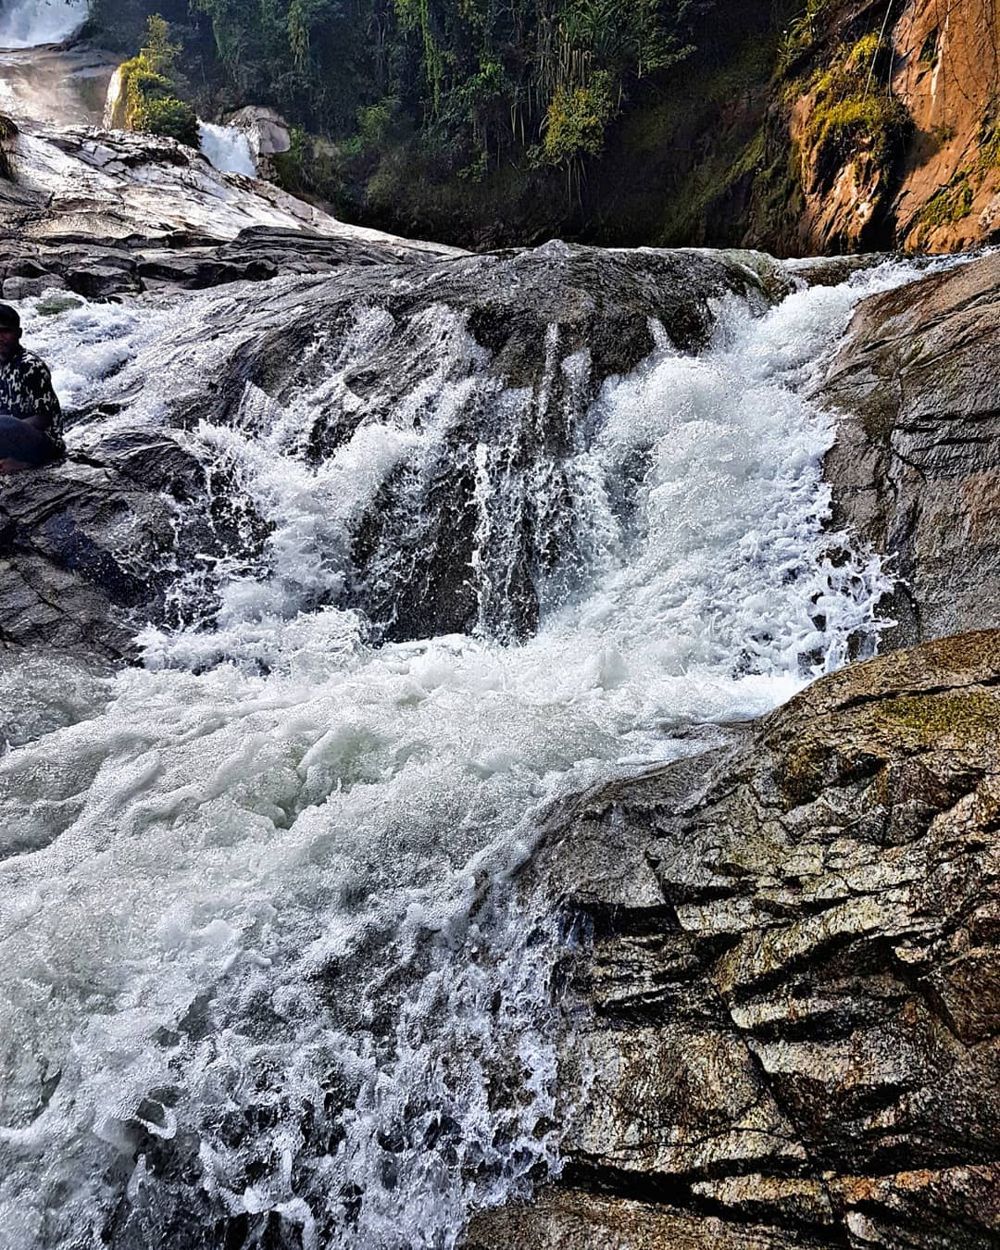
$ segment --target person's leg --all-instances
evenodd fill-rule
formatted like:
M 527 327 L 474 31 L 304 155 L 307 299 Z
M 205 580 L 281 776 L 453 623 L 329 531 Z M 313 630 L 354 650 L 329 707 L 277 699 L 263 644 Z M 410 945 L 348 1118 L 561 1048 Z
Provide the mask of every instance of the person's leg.
M 39 467 L 54 459 L 54 451 L 51 441 L 43 434 L 26 423 L 16 418 L 8 416 L 0 416 L 0 465 L 5 466 L 0 471 L 8 472 L 17 471 L 21 468 Z

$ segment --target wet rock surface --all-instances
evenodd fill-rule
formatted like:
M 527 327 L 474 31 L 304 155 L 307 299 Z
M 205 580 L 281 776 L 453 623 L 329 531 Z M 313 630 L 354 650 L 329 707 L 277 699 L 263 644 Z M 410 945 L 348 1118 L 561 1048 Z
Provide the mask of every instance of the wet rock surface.
M 84 653 L 114 660 L 133 656 L 136 629 L 149 622 L 168 624 L 174 619 L 169 589 L 180 574 L 192 575 L 246 540 L 226 515 L 224 502 L 195 511 L 183 506 L 211 494 L 203 466 L 167 435 L 109 437 L 97 456 L 84 456 L 44 469 L 0 477 L 0 644 Z
M 420 428 L 452 405 L 438 453 L 415 480 L 405 464 L 392 474 L 354 530 L 353 572 L 338 603 L 363 610 L 379 636 L 396 639 L 471 630 L 480 621 L 499 638 L 525 636 L 536 627 L 542 583 L 552 587 L 576 557 L 571 508 L 559 515 L 544 504 L 552 480 L 571 498 L 567 464 L 578 450 L 586 410 L 608 377 L 628 373 L 652 351 L 658 334 L 685 351 L 705 344 L 714 326 L 716 301 L 734 291 L 768 305 L 758 256 L 657 252 L 616 253 L 554 244 L 529 252 L 404 263 L 334 239 L 290 240 L 281 232 L 265 231 L 195 261 L 191 252 L 159 252 L 162 281 L 171 265 L 220 266 L 219 253 L 253 244 L 259 263 L 274 268 L 287 241 L 291 264 L 331 264 L 331 273 L 260 283 L 206 305 L 179 333 L 149 383 L 166 409 L 162 466 L 139 421 L 126 449 L 130 465 L 141 449 L 150 472 L 129 472 L 118 418 L 110 441 L 102 433 L 102 420 L 137 398 L 129 384 L 101 409 L 70 414 L 70 461 L 40 473 L 0 479 L 0 515 L 7 515 L 8 549 L 21 555 L 0 573 L 0 591 L 17 608 L 2 627 L 9 642 L 45 641 L 124 654 L 129 621 L 168 622 L 171 587 L 192 562 L 225 556 L 249 559 L 257 541 L 252 504 L 230 483 L 209 493 L 197 461 L 182 451 L 176 436 L 199 426 L 263 422 L 309 395 L 307 454 L 318 464 L 335 453 L 365 421 L 383 422 L 395 412 L 402 427 Z M 495 447 L 505 512 L 491 546 L 479 531 L 480 447 Z M 188 340 L 223 339 L 238 326 L 241 342 L 221 355 L 210 376 L 190 372 Z M 72 543 L 38 550 L 39 515 L 49 530 L 77 534 L 79 508 L 86 509 L 85 531 L 103 555 L 81 560 Z M 198 526 L 171 526 L 169 500 L 179 490 L 202 506 L 183 510 L 213 528 L 208 543 Z M 469 571 L 477 548 L 498 594 L 486 605 Z M 115 572 L 121 562 L 156 571 L 145 594 Z M 45 602 L 43 627 L 22 582 L 30 564 L 38 603 Z M 428 500 L 420 525 L 413 521 L 413 490 Z M 215 521 L 220 506 L 242 517 L 242 527 Z M 326 385 L 332 359 L 344 362 L 337 384 Z M 94 280 L 94 251 L 84 249 L 89 280 Z M 209 590 L 201 609 L 210 617 L 213 601 Z M 124 529 L 106 519 L 129 516 Z
M 201 154 L 170 139 L 83 127 L 59 127 L 18 119 L 19 132 L 10 151 L 16 181 L 0 183 L 0 290 L 7 299 L 19 299 L 50 287 L 65 287 L 94 299 L 133 294 L 149 289 L 204 287 L 243 278 L 260 280 L 281 273 L 324 272 L 340 264 L 432 259 L 462 254 L 450 248 L 411 242 L 372 230 L 348 226 L 265 181 L 216 171 Z
M 66 290 L 90 299 L 108 299 L 148 292 L 203 289 L 240 281 L 266 281 L 279 276 L 328 273 L 344 265 L 392 264 L 398 257 L 386 247 L 289 228 L 258 226 L 244 228 L 232 241 L 220 242 L 191 235 L 170 238 L 168 247 L 145 240 L 99 241 L 71 234 L 40 241 L 21 239 L 0 257 L 0 291 L 6 299 L 18 300 L 53 290 Z
M 733 743 L 588 795 L 555 834 L 536 867 L 570 918 L 566 975 L 576 1004 L 562 1063 L 567 1129 L 563 1183 L 530 1205 L 480 1216 L 469 1233 L 469 1247 L 757 1247 L 797 1246 L 988 1247 L 1000 1237 L 998 1138 L 1000 1131 L 1000 888 L 1000 633 L 987 631 L 954 637 L 859 665 L 820 681 Z
M 838 437 L 826 461 L 826 475 L 833 489 L 835 524 L 848 526 L 889 559 L 901 581 L 885 612 L 899 624 L 887 634 L 888 645 L 903 646 L 975 627 L 1000 625 L 1000 380 L 994 350 L 1000 339 L 1000 255 L 988 254 L 970 263 L 928 276 L 916 284 L 863 301 L 817 398 L 838 412 Z

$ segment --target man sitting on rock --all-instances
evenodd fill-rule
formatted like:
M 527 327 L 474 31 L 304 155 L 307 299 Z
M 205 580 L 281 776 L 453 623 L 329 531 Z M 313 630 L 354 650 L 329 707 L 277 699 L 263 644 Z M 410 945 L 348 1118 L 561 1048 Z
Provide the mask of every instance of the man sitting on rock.
M 19 315 L 12 306 L 0 302 L 0 475 L 41 466 L 61 458 L 65 453 L 62 437 L 62 416 L 59 401 L 53 389 L 49 370 L 42 360 L 22 347 Z

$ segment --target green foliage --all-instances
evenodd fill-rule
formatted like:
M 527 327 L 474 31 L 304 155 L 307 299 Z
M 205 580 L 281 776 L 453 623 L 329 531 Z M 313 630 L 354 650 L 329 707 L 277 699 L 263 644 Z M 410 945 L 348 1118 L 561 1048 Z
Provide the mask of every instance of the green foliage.
M 778 61 L 778 75 L 783 76 L 790 72 L 807 55 L 812 51 L 821 36 L 832 6 L 830 0 L 807 0 L 805 9 L 790 25 L 785 34 L 780 47 Z
M 605 128 L 614 110 L 610 89 L 610 76 L 603 71 L 593 75 L 590 85 L 573 89 L 558 88 L 549 106 L 543 126 L 544 130 L 542 149 L 546 162 L 555 165 L 568 165 L 587 156 L 597 155 L 603 147 Z
M 289 133 L 290 147 L 286 152 L 276 154 L 271 158 L 276 171 L 278 184 L 284 189 L 294 194 L 301 194 L 307 190 L 309 182 L 309 170 L 312 154 L 312 146 L 306 131 L 301 127 L 292 127 Z
M 170 30 L 167 21 L 158 14 L 151 14 L 147 20 L 146 41 L 142 47 L 139 54 L 146 68 L 153 73 L 170 80 L 174 77 L 178 57 L 181 51 L 181 45 L 170 42 Z
M 473 181 L 509 162 L 522 163 L 539 146 L 549 162 L 579 161 L 601 148 L 607 124 L 644 83 L 691 53 L 697 24 L 718 0 L 503 0 L 252 0 L 191 0 L 194 9 L 210 17 L 218 55 L 238 96 L 271 104 L 311 131 L 336 138 L 349 159 L 371 158 L 398 132 L 406 132 L 446 177 L 461 170 Z
M 920 63 L 931 68 L 937 63 L 938 57 L 938 50 L 940 33 L 936 26 L 927 36 L 921 49 L 919 56 Z
M 168 86 L 163 89 L 163 94 L 147 94 L 141 106 L 134 111 L 134 128 L 150 134 L 173 138 L 192 147 L 198 147 L 199 139 L 196 116 L 188 103 L 170 94 Z
M 357 137 L 363 151 L 378 152 L 384 147 L 395 117 L 399 103 L 397 97 L 387 97 L 374 104 L 361 108 L 358 113 L 358 122 Z
M 121 65 L 121 115 L 114 120 L 130 130 L 173 138 L 197 148 L 199 140 L 196 114 L 191 106 L 180 98 L 175 66 L 181 47 L 170 42 L 168 24 L 157 14 L 148 18 L 146 41 L 138 54 Z

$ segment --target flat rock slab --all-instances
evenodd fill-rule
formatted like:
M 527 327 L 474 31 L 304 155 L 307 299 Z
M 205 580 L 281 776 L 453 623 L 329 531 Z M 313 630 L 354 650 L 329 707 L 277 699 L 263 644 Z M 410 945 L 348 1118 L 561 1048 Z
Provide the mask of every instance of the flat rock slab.
M 776 1246 L 987 1247 L 1000 1239 L 1000 697 L 1000 632 L 986 631 L 941 640 L 862 664 L 823 679 L 755 726 L 745 740 L 584 796 L 533 869 L 587 939 L 583 953 L 567 952 L 568 1020 L 563 1055 L 565 1189 L 550 1190 L 534 1206 L 481 1216 L 470 1231 L 470 1246 L 723 1247 Z

